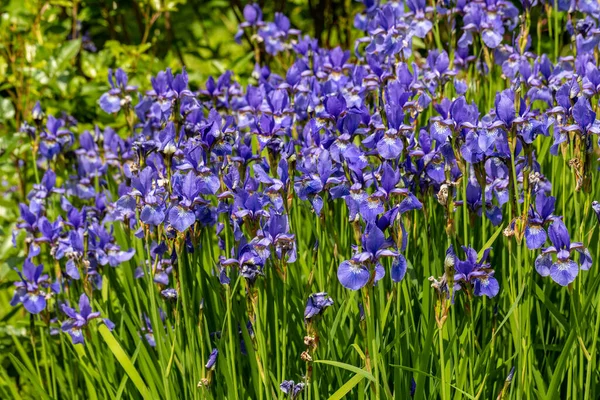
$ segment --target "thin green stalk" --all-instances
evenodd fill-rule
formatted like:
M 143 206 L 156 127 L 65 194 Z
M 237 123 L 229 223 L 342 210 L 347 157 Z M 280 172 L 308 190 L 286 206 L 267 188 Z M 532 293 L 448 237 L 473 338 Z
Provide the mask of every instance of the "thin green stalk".
M 445 358 L 443 338 L 443 322 L 438 328 L 438 346 L 440 354 L 440 363 L 441 385 L 441 399 L 444 400 L 450 399 L 450 388 L 448 384 L 448 379 L 446 375 L 445 366 L 446 365 Z M 442 303 L 446 301 L 442 300 Z
M 377 338 L 375 334 L 375 329 L 376 323 L 374 302 L 373 295 L 373 286 L 370 281 L 363 290 L 364 309 L 365 315 L 366 333 L 366 337 L 368 353 L 367 357 L 369 361 L 368 366 L 375 378 L 375 382 L 371 383 L 370 387 L 375 399 L 376 398 L 381 398 L 380 390 L 379 369 L 379 351 L 377 343 Z

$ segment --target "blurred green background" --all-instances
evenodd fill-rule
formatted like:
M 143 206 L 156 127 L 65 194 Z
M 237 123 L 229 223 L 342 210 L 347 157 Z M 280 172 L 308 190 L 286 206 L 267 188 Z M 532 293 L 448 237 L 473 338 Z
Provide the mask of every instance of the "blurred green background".
M 96 103 L 98 96 L 108 88 L 106 69 L 120 67 L 128 72 L 132 84 L 147 87 L 151 76 L 168 67 L 178 70 L 183 66 L 187 68 L 192 88 L 197 88 L 211 75 L 220 74 L 229 69 L 242 79 L 250 75 L 253 65 L 248 43 L 236 44 L 233 39 L 246 1 L 242 0 L 133 0 L 57 1 L 11 0 L 0 3 L 0 128 L 3 136 L 17 128 L 38 99 L 50 113 L 65 111 L 83 123 L 96 120 L 100 113 Z M 272 19 L 274 12 L 283 12 L 291 18 L 292 25 L 305 33 L 319 37 L 322 43 L 351 43 L 350 31 L 352 14 L 362 5 L 350 0 L 278 0 L 258 2 L 263 8 L 266 19 Z

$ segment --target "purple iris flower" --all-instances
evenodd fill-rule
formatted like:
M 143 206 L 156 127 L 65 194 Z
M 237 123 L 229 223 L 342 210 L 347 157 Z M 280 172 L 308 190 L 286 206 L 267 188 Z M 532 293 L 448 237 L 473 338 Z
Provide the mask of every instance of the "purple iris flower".
M 477 296 L 486 296 L 491 298 L 497 295 L 499 291 L 499 283 L 494 277 L 494 272 L 486 261 L 489 255 L 491 248 L 485 250 L 480 260 L 478 261 L 477 253 L 473 248 L 462 246 L 467 257 L 466 260 L 455 260 L 454 290 L 459 290 L 466 285 L 472 286 L 474 289 L 473 293 Z
M 486 185 L 485 190 L 486 212 L 487 216 L 493 221 L 501 221 L 501 211 L 498 216 L 497 214 L 500 209 L 509 199 L 509 189 L 508 191 L 509 180 L 508 176 L 509 172 L 505 162 L 500 158 L 494 157 L 489 159 L 485 163 L 485 171 Z M 477 187 L 479 182 L 473 182 L 473 184 L 477 183 Z M 497 207 L 493 205 L 497 203 Z M 492 205 L 491 209 L 488 208 Z
M 167 300 L 171 300 L 172 301 L 177 300 L 178 294 L 176 289 L 172 288 L 168 288 L 161 291 L 161 296 Z
M 128 195 L 122 196 L 118 203 L 125 209 L 136 203 L 130 200 L 140 197 L 142 200 L 142 207 L 140 215 L 140 220 L 149 225 L 159 226 L 164 221 L 166 214 L 166 208 L 164 202 L 164 188 L 160 187 L 156 181 L 156 174 L 151 167 L 146 167 L 140 172 L 138 176 L 132 179 L 132 192 Z
M 153 331 L 151 322 L 147 315 L 143 315 L 143 323 L 142 332 L 141 332 L 148 343 L 151 347 L 156 347 L 156 343 Z M 163 315 L 161 311 L 161 319 Z
M 343 261 L 338 268 L 337 275 L 341 284 L 348 289 L 353 290 L 358 290 L 366 285 L 371 278 L 372 272 L 374 272 L 373 283 L 375 283 L 385 275 L 385 271 L 383 267 L 379 262 L 380 257 L 398 257 L 398 253 L 390 249 L 392 244 L 391 240 L 386 240 L 384 233 L 377 225 L 373 224 L 368 226 L 365 232 L 362 236 L 362 252 L 358 252 L 349 260 Z
M 445 161 L 441 148 L 448 147 L 447 144 L 440 146 L 431 141 L 431 137 L 425 129 L 421 129 L 417 139 L 413 134 L 409 140 L 408 156 L 404 164 L 405 171 L 419 177 L 422 185 L 442 185 L 446 179 L 446 168 L 451 170 L 456 163 L 452 160 Z
M 268 200 L 265 196 L 260 193 L 249 193 L 249 192 L 240 190 L 235 194 L 232 214 L 235 218 L 242 219 L 246 218 L 250 220 L 257 220 L 263 217 L 268 217 L 269 213 L 263 207 L 267 204 Z
M 54 171 L 49 168 L 44 174 L 39 184 L 34 184 L 33 188 L 27 197 L 29 200 L 36 199 L 41 201 L 49 197 L 53 193 L 64 193 L 63 189 L 56 187 L 56 175 Z
M 507 129 L 511 128 L 516 116 L 515 112 L 515 105 L 514 103 L 515 95 L 514 91 L 510 89 L 505 90 L 496 94 L 495 103 L 495 107 L 496 115 L 499 120 Z
M 589 250 L 583 247 L 583 243 L 571 243 L 569 232 L 561 219 L 555 218 L 548 229 L 548 234 L 553 245 L 543 249 L 542 254 L 537 257 L 535 261 L 535 267 L 538 273 L 544 277 L 549 275 L 557 283 L 562 286 L 566 286 L 574 281 L 578 274 L 580 269 L 587 270 L 591 267 L 592 259 Z M 579 265 L 571 258 L 571 254 L 574 249 L 580 254 Z M 553 254 L 556 255 L 554 259 Z
M 407 4 L 410 11 L 414 14 L 414 18 L 411 19 L 411 25 L 412 31 L 416 37 L 421 38 L 425 38 L 433 26 L 432 22 L 429 19 L 425 14 L 425 0 L 407 0 Z
M 564 128 L 566 132 L 579 132 L 583 135 L 588 134 L 586 133 L 600 134 L 600 125 L 596 120 L 596 113 L 592 109 L 589 100 L 584 96 L 580 96 L 574 106 L 572 107 L 571 112 L 574 120 L 576 124 L 567 126 Z
M 409 211 L 416 210 L 421 210 L 423 206 L 421 202 L 413 193 L 409 192 L 408 192 L 405 197 L 402 201 L 399 206 L 399 210 L 401 213 L 405 213 Z
M 227 71 L 218 78 L 216 82 L 212 76 L 207 79 L 206 85 L 206 89 L 200 90 L 199 92 L 201 95 L 209 97 L 212 101 L 216 102 L 218 107 L 224 107 L 229 108 L 229 90 L 232 85 L 231 79 L 232 73 L 231 71 Z
M 172 252 L 170 258 L 168 254 L 165 257 L 168 248 L 165 242 L 161 242 L 160 244 L 153 243 L 150 249 L 150 253 L 153 259 L 158 260 L 155 266 L 153 278 L 154 282 L 165 286 L 169 284 L 169 276 L 172 272 L 173 266 L 177 259 L 177 255 L 175 251 Z M 139 277 L 143 276 L 144 272 L 142 268 L 140 268 Z
M 383 194 L 386 201 L 390 200 L 392 195 L 407 195 L 409 189 L 403 188 L 398 188 L 397 185 L 399 184 L 401 175 L 398 168 L 394 168 L 386 161 L 381 168 L 381 172 L 380 185 L 377 192 Z
M 488 10 L 486 3 L 468 3 L 464 9 L 466 13 L 464 19 L 463 35 L 459 38 L 458 47 L 467 47 L 473 43 L 473 32 L 480 32 L 483 43 L 488 47 L 493 49 L 498 47 L 502 41 L 502 37 L 505 31 L 501 17 L 496 11 Z
M 174 78 L 171 69 L 168 67 L 166 71 L 160 71 L 156 76 L 151 78 L 152 90 L 148 91 L 147 95 L 156 100 L 154 104 L 157 106 L 161 113 L 168 115 L 170 115 L 173 111 L 178 113 L 181 110 L 171 110 L 176 99 L 182 100 L 185 96 L 191 95 L 191 93 L 187 88 L 187 74 L 184 69 L 181 74 Z
M 41 236 L 35 239 L 36 242 L 44 242 L 53 245 L 57 242 L 62 233 L 64 221 L 63 222 L 62 217 L 59 216 L 56 221 L 52 223 L 45 217 L 41 217 L 38 222 L 39 230 Z
M 237 253 L 234 258 L 226 259 L 222 258 L 219 263 L 224 267 L 235 265 L 238 267 L 240 275 L 247 279 L 250 282 L 254 282 L 258 276 L 263 275 L 263 269 L 265 260 L 263 259 L 252 245 L 246 242 L 245 238 L 242 238 L 239 245 Z
M 359 217 L 359 212 L 361 204 L 366 201 L 368 196 L 366 192 L 362 189 L 362 185 L 358 183 L 351 186 L 348 194 L 344 196 L 345 203 L 348 209 L 349 217 L 349 221 L 356 221 Z
M 450 77 L 455 75 L 457 73 L 449 68 L 449 57 L 446 51 L 439 52 L 436 48 L 435 50 L 430 50 L 427 59 L 427 66 L 429 70 L 424 73 L 424 79 L 430 92 L 434 93 L 437 89 L 438 85 L 443 85 Z M 457 92 L 459 94 L 463 94 L 467 91 L 458 85 Z
M 379 154 L 383 159 L 388 160 L 397 160 L 402 152 L 404 146 L 402 142 L 402 138 L 396 129 L 388 129 L 377 143 L 377 150 Z
M 93 136 L 89 131 L 85 131 L 80 135 L 79 140 L 80 148 L 74 151 L 78 158 L 78 174 L 82 181 L 84 179 L 98 178 L 101 184 L 102 183 L 107 172 L 107 165 L 101 156 L 99 151 L 99 147 L 96 142 L 98 139 Z
M 73 133 L 67 129 L 63 128 L 65 125 L 65 120 L 49 115 L 46 122 L 46 129 L 43 130 L 40 135 L 40 143 L 39 152 L 45 159 L 50 160 L 54 159 L 57 155 L 63 151 L 73 143 L 74 139 Z
M 84 344 L 84 336 L 82 330 L 91 320 L 100 317 L 100 312 L 93 312 L 88 298 L 86 294 L 81 294 L 79 301 L 79 312 L 77 312 L 72 308 L 64 304 L 61 305 L 61 309 L 69 318 L 62 323 L 61 330 L 68 333 L 71 336 L 73 344 Z
M 243 10 L 244 21 L 239 26 L 238 31 L 235 36 L 235 41 L 239 44 L 244 31 L 243 30 L 249 27 L 256 27 L 264 25 L 262 21 L 262 11 L 260 7 L 257 3 L 252 3 L 246 5 Z
M 600 203 L 597 201 L 593 201 L 592 204 L 592 208 L 596 215 L 599 223 L 600 225 Z
M 320 194 L 328 186 L 340 183 L 340 178 L 338 178 L 338 167 L 333 163 L 330 151 L 324 150 L 318 153 L 318 158 L 307 160 L 303 164 L 298 166 L 298 170 L 303 174 L 296 178 L 295 188 L 299 198 L 303 200 L 310 200 L 316 213 L 320 214 L 323 204 L 323 200 Z
M 347 104 L 345 98 L 342 94 L 339 94 L 335 96 L 329 96 L 325 98 L 324 103 L 324 107 L 328 117 L 332 119 L 334 122 L 339 120 L 340 118 L 344 116 L 347 109 Z
M 275 13 L 275 17 L 273 22 L 264 23 L 262 20 L 262 12 L 260 8 L 257 4 L 250 4 L 245 6 L 243 12 L 245 21 L 239 25 L 239 29 L 235 36 L 235 40 L 239 43 L 245 28 L 253 27 L 253 33 L 258 28 L 258 34 L 264 44 L 265 50 L 268 54 L 275 55 L 287 48 L 292 46 L 289 43 L 289 36 L 297 36 L 300 32 L 295 29 L 291 29 L 291 25 L 289 19 L 281 13 Z
M 35 233 L 38 229 L 39 220 L 41 217 L 44 210 L 40 202 L 36 200 L 32 200 L 28 205 L 21 203 L 19 205 L 20 214 L 22 221 L 16 225 L 19 229 L 23 229 L 31 234 Z
M 271 210 L 269 217 L 267 229 L 262 231 L 263 238 L 258 240 L 258 244 L 266 247 L 273 246 L 277 257 L 280 260 L 286 257 L 288 263 L 292 263 L 296 261 L 297 256 L 295 235 L 289 232 L 289 228 L 288 217 L 273 210 Z
M 32 119 L 37 122 L 39 122 L 43 120 L 44 116 L 44 112 L 39 101 L 37 101 L 32 110 L 31 115 Z
M 94 223 L 89 229 L 89 251 L 94 252 L 96 257 L 101 266 L 108 265 L 115 267 L 131 259 L 135 253 L 135 249 L 130 249 L 126 251 L 122 251 L 119 245 L 116 244 L 112 232 L 110 233 L 102 226 L 96 223 Z
M 555 218 L 554 213 L 556 199 L 552 196 L 548 196 L 542 191 L 536 194 L 535 205 L 531 205 L 528 216 L 528 223 L 525 232 L 525 236 L 527 247 L 530 249 L 539 249 L 545 244 L 547 236 L 543 226 Z
M 392 263 L 391 270 L 391 275 L 392 281 L 397 283 L 402 281 L 406 274 L 407 270 L 407 260 L 403 255 L 399 253 Z
M 201 145 L 189 145 L 184 147 L 182 153 L 178 159 L 178 163 L 175 168 L 180 171 L 190 171 L 188 170 L 200 171 L 200 169 L 205 168 L 205 153 Z
M 508 145 L 505 134 L 503 129 L 496 128 L 492 126 L 487 128 L 467 131 L 465 142 L 461 148 L 461 154 L 464 160 L 471 164 L 475 164 L 486 160 L 486 158 L 497 155 Z M 507 145 L 503 146 L 505 141 Z
M 197 168 L 198 165 L 204 164 L 205 160 L 200 161 L 200 156 L 204 157 L 208 153 L 212 152 L 217 156 L 224 156 L 232 153 L 232 140 L 235 133 L 232 116 L 228 116 L 224 118 L 214 109 L 209 112 L 207 118 L 204 118 L 203 109 L 195 109 L 189 113 L 186 119 L 186 126 L 193 132 L 198 135 L 200 140 L 193 143 L 199 143 L 205 153 L 198 152 L 192 155 L 195 159 L 193 166 Z M 187 151 L 196 151 L 195 146 L 186 147 L 182 150 Z
M 214 348 L 211 352 L 209 356 L 208 360 L 205 366 L 205 368 L 210 369 L 214 369 L 216 365 L 218 354 L 218 349 Z
M 502 222 L 502 210 L 490 201 L 488 201 L 486 195 L 486 202 L 485 207 L 482 207 L 482 203 L 481 188 L 476 180 L 471 180 L 467 183 L 466 196 L 466 203 L 469 211 L 479 216 L 482 214 L 482 208 L 485 209 L 485 214 L 495 227 Z
M 284 380 L 280 385 L 280 390 L 285 394 L 291 399 L 295 399 L 302 391 L 305 388 L 305 384 L 302 382 L 296 383 L 292 380 Z
M 243 13 L 245 21 L 250 24 L 254 25 L 262 21 L 262 11 L 260 7 L 256 2 L 251 4 L 247 4 L 244 8 Z
M 385 210 L 384 205 L 384 196 L 382 192 L 376 192 L 370 196 L 366 197 L 360 205 L 360 215 L 363 217 L 364 221 L 370 224 L 374 223 L 378 215 L 382 214 Z
M 283 179 L 283 181 L 279 179 L 271 177 L 268 172 L 269 166 L 262 163 L 258 163 L 253 165 L 254 174 L 256 179 L 263 184 L 268 185 L 265 189 L 265 193 L 269 196 L 275 207 L 278 211 L 281 211 L 283 206 L 283 201 L 280 192 L 287 189 L 287 161 L 283 158 L 279 164 L 277 169 L 280 175 Z
M 600 92 L 600 71 L 595 64 L 591 62 L 587 62 L 585 65 L 585 73 L 583 79 L 582 86 L 584 94 L 588 96 L 592 96 Z
M 171 69 L 167 69 L 167 81 L 171 90 L 171 97 L 179 99 L 183 101 L 185 97 L 189 97 L 193 96 L 192 92 L 188 88 L 188 81 L 189 79 L 185 66 L 180 73 L 174 76 L 172 75 Z
M 84 229 L 77 228 L 68 232 L 68 234 L 64 237 L 59 239 L 55 251 L 55 257 L 58 261 L 65 257 L 69 257 L 66 263 L 66 274 L 73 279 L 80 280 L 80 274 L 78 266 L 82 264 L 85 249 L 84 244 Z
M 119 67 L 114 74 L 110 68 L 108 72 L 108 81 L 111 87 L 111 89 L 100 97 L 99 104 L 102 110 L 108 113 L 115 113 L 119 111 L 123 105 L 128 104 L 131 100 L 128 95 L 128 92 L 136 91 L 136 88 L 132 86 L 128 86 L 128 78 L 126 73 Z
M 333 299 L 324 292 L 319 293 L 311 294 L 308 299 L 305 310 L 304 315 L 305 320 L 309 320 L 318 315 L 322 314 L 325 309 L 330 306 L 334 303 Z
M 196 175 L 194 171 L 189 171 L 186 175 L 176 174 L 173 178 L 173 191 L 179 201 L 169 210 L 167 220 L 178 232 L 184 232 L 196 222 L 196 216 L 194 210 L 196 205 L 203 201 L 199 196 L 200 192 L 202 188 L 200 179 Z
M 479 116 L 478 108 L 474 103 L 468 104 L 464 96 L 461 96 L 451 103 L 445 102 L 436 109 L 442 115 L 431 119 L 430 130 L 431 139 L 435 140 L 439 143 L 445 143 L 452 136 L 453 132 L 457 132 L 466 129 L 476 129 Z
M 28 256 L 25 260 L 22 267 L 22 271 L 15 269 L 21 280 L 14 283 L 16 288 L 11 302 L 11 306 L 15 306 L 21 303 L 27 311 L 33 314 L 38 314 L 46 308 L 46 298 L 51 295 L 51 291 L 58 292 L 58 287 L 51 285 L 48 274 L 43 274 L 44 265 L 34 265 Z
M 365 264 L 354 258 L 341 263 L 337 272 L 338 279 L 343 286 L 351 290 L 358 290 L 365 286 L 370 279 L 371 273 Z

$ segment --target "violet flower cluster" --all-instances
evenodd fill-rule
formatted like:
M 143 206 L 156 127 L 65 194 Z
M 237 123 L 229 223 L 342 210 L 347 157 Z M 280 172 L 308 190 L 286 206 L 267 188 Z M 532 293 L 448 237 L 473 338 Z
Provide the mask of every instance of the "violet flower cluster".
M 351 254 L 339 260 L 337 276 L 341 285 L 353 291 L 376 284 L 389 273 L 392 282 L 402 282 L 409 266 L 405 254 L 409 233 L 404 227 L 432 196 L 446 217 L 448 235 L 457 238 L 452 215 L 463 206 L 471 217 L 510 227 L 506 232 L 538 253 L 535 270 L 565 287 L 592 264 L 590 253 L 581 243 L 572 242 L 561 216 L 555 215 L 552 187 L 537 160 L 536 141 L 551 140 L 550 153 L 557 156 L 572 142 L 579 151 L 569 163 L 577 176 L 577 190 L 590 190 L 592 149 L 600 130 L 596 112 L 600 90 L 600 72 L 590 52 L 600 44 L 595 19 L 600 13 L 597 3 L 558 2 L 563 9 L 579 7 L 586 19 L 570 27 L 577 49 L 577 57 L 560 57 L 555 64 L 545 55 L 534 55 L 524 34 L 515 30 L 520 13 L 509 1 L 440 3 L 435 9 L 418 0 L 384 3 L 364 0 L 365 8 L 353 21 L 362 36 L 351 50 L 321 48 L 316 40 L 293 29 L 288 18 L 280 14 L 268 23 L 257 4 L 246 5 L 238 39 L 246 36 L 258 50 L 273 56 L 286 51 L 294 60 L 286 71 L 275 71 L 257 63 L 251 84 L 243 87 L 229 71 L 196 90 L 190 87 L 185 69 L 176 75 L 169 68 L 151 79 L 151 90 L 143 91 L 129 84 L 124 70 L 109 71 L 109 90 L 100 97 L 99 106 L 106 113 L 124 116 L 132 125 L 125 139 L 109 126 L 75 134 L 79 126 L 71 117 L 46 115 L 38 104 L 33 110 L 32 121 L 21 128 L 32 138 L 42 176 L 20 207 L 21 218 L 14 244 L 27 249 L 11 305 L 22 304 L 28 312 L 58 318 L 75 343 L 83 343 L 82 330 L 100 314 L 91 310 L 108 268 L 132 266 L 138 279 L 148 275 L 166 299 L 177 299 L 180 290 L 174 272 L 180 251 L 198 251 L 198 235 L 207 228 L 220 240 L 214 276 L 224 286 L 240 275 L 250 290 L 258 279 L 276 269 L 285 278 L 287 268 L 298 259 L 297 226 L 291 226 L 290 212 L 301 202 L 321 217 L 331 202 L 342 204 L 356 235 Z M 451 269 L 440 286 L 452 281 L 453 290 L 472 290 L 476 296 L 495 297 L 501 288 L 488 261 L 489 248 L 479 260 L 474 249 L 463 247 L 467 258 L 461 261 L 450 248 Z M 485 74 L 491 67 L 471 53 L 478 44 L 502 70 L 507 88 L 495 95 L 495 108 L 482 110 L 470 100 L 465 74 L 471 68 Z M 460 14 L 458 46 L 453 55 L 437 49 L 415 55 L 412 42 L 431 33 L 433 12 L 445 18 Z M 137 254 L 115 238 L 115 225 L 147 243 L 148 254 Z M 323 292 L 309 297 L 304 316 L 307 320 L 320 314 L 334 302 Z M 78 311 L 67 305 L 66 288 L 82 289 Z M 286 380 L 281 389 L 294 398 L 303 387 Z M 144 315 L 140 317 L 147 328 L 140 333 L 153 343 L 152 328 Z M 218 352 L 215 348 L 206 367 L 214 367 Z M 465 198 L 456 188 L 462 180 L 467 185 Z M 226 236 L 231 233 L 234 243 L 227 252 Z

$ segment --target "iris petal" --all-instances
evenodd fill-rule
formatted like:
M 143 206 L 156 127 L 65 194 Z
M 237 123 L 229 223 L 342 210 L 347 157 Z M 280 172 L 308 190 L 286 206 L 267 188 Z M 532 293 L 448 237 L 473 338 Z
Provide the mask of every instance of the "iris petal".
M 359 264 L 350 260 L 348 260 L 341 263 L 337 272 L 338 279 L 345 288 L 352 290 L 358 290 L 366 285 L 370 277 L 370 272 L 363 264 Z
M 560 261 L 553 263 L 550 269 L 550 275 L 553 280 L 557 283 L 562 286 L 566 286 L 570 283 L 574 281 L 577 276 L 579 269 L 578 265 L 573 261 L 569 259 L 565 261 Z

